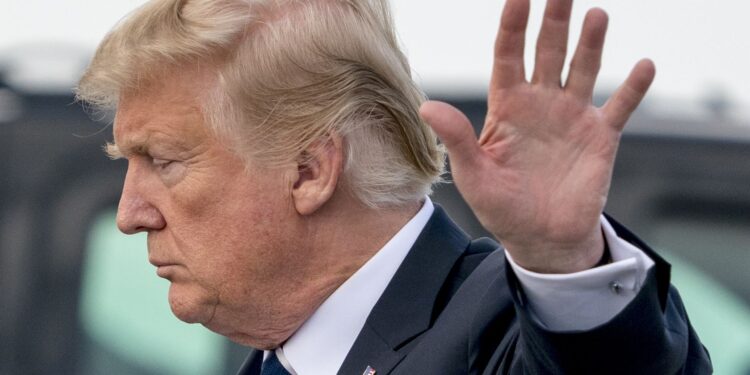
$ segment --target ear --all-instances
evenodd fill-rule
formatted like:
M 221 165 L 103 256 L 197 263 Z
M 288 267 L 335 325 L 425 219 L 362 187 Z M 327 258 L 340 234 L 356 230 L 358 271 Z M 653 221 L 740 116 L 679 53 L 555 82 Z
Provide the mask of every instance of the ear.
M 292 197 L 297 212 L 302 215 L 309 215 L 315 212 L 331 199 L 336 189 L 338 181 L 343 169 L 343 158 L 342 139 L 335 134 L 322 141 L 313 143 L 308 150 L 304 151 L 298 162 L 297 177 L 292 189 Z

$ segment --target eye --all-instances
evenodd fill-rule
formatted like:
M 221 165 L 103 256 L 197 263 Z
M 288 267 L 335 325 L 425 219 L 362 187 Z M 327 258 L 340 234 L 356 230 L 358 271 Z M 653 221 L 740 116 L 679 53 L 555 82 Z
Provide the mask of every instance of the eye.
M 174 162 L 171 160 L 154 158 L 152 160 L 152 165 L 158 169 L 164 169 L 171 165 Z

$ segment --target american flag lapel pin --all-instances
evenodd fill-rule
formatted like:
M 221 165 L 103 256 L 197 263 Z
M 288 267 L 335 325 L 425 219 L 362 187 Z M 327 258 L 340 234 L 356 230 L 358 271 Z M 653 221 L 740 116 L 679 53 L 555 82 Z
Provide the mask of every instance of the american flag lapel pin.
M 368 365 L 366 369 L 363 374 L 364 375 L 374 375 L 376 374 L 376 370 L 369 366 Z

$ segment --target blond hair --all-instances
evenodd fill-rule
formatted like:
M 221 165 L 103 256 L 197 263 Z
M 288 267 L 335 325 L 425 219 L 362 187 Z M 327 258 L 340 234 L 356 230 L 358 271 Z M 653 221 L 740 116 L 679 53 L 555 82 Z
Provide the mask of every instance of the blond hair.
M 345 146 L 344 186 L 363 203 L 372 207 L 392 206 L 415 201 L 427 194 L 444 171 L 444 152 L 430 128 L 419 118 L 418 109 L 425 97 L 411 79 L 409 65 L 398 45 L 387 0 L 152 0 L 127 17 L 111 31 L 101 44 L 77 89 L 77 98 L 98 107 L 115 108 L 121 93 L 157 80 L 164 70 L 197 63 L 216 64 L 216 86 L 202 98 L 204 115 L 214 130 L 231 138 L 239 154 L 247 159 L 260 161 L 270 166 L 298 159 L 303 152 L 333 134 L 343 137 Z

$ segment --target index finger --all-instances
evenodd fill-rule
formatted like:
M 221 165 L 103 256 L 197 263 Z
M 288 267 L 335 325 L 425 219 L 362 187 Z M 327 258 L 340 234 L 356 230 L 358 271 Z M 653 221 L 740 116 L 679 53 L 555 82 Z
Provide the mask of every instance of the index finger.
M 529 0 L 508 0 L 504 6 L 499 29 L 495 44 L 493 70 L 490 87 L 494 89 L 500 89 L 510 87 L 525 81 L 524 55 L 525 41 L 525 35 L 528 21 L 529 11 Z

